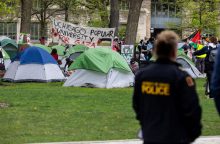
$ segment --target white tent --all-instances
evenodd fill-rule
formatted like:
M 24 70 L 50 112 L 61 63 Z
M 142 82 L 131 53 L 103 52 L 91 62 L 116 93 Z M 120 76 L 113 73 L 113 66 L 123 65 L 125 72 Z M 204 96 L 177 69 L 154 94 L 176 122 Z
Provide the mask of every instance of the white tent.
M 64 86 L 86 87 L 107 88 L 119 88 L 128 87 L 132 85 L 134 81 L 134 74 L 131 72 L 127 72 L 115 69 L 111 69 L 107 74 L 100 72 L 89 70 L 82 69 L 78 69 L 70 76 L 64 84 Z
M 28 81 L 35 82 L 44 82 L 59 81 L 63 81 L 65 78 L 62 72 L 58 66 L 56 62 L 51 55 L 44 50 L 39 48 L 33 47 L 26 49 L 22 55 L 20 56 L 20 60 L 17 60 L 11 63 L 6 72 L 4 76 L 3 80 L 7 81 L 18 82 L 30 82 Z
M 204 78 L 204 76 L 193 64 L 193 63 L 184 57 L 182 56 L 178 56 L 177 61 L 178 63 L 182 65 L 182 69 L 188 73 L 191 77 L 196 78 Z

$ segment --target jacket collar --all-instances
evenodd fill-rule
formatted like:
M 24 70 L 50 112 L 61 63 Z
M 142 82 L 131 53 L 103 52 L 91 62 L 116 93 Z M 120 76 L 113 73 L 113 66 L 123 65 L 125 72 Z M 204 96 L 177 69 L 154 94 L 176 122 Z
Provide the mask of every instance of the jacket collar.
M 171 60 L 168 58 L 158 58 L 156 61 L 156 63 L 163 64 L 169 64 L 179 66 L 177 67 L 182 66 L 180 64 L 176 62 Z

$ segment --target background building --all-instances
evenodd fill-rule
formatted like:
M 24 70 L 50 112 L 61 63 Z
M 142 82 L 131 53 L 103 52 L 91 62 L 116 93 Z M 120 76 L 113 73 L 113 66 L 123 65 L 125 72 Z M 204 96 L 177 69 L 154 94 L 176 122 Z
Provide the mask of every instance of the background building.
M 181 24 L 181 18 L 178 17 L 180 10 L 176 5 L 174 0 L 168 0 L 162 4 L 160 0 L 143 0 L 143 2 L 140 14 L 139 21 L 137 37 L 137 41 L 144 38 L 145 36 L 149 38 L 151 36 L 155 37 L 159 33 L 165 29 L 169 28 L 175 30 L 175 25 Z M 0 19 L 0 35 L 5 35 L 15 39 L 20 30 L 20 22 L 19 13 L 15 17 L 8 16 Z M 91 19 L 97 19 L 92 14 L 88 12 L 82 7 L 81 7 L 80 11 L 75 15 L 71 13 L 69 14 L 70 22 L 80 25 L 86 26 Z M 125 28 L 126 27 L 129 10 L 129 0 L 119 0 L 120 8 L 120 29 Z M 39 22 L 35 16 L 32 16 L 31 33 L 31 39 L 37 41 L 40 37 L 40 31 L 41 27 Z M 58 18 L 64 20 L 64 12 L 60 12 L 59 14 L 53 14 Z M 33 5 L 34 8 L 40 8 L 39 0 L 34 0 Z M 50 31 L 50 24 L 49 19 L 45 30 L 49 35 Z M 59 9 L 59 7 L 54 6 L 50 9 Z M 177 34 L 182 35 L 181 30 Z
M 149 38 L 149 37 L 154 36 L 154 37 L 163 30 L 167 28 L 171 28 L 172 30 L 172 25 L 178 24 L 182 21 L 180 20 L 182 19 L 178 18 L 177 14 L 179 10 L 177 6 L 175 4 L 175 0 L 170 0 L 167 2 L 162 4 L 159 0 L 143 0 L 140 16 L 138 29 L 137 40 L 143 39 L 145 36 Z M 128 16 L 128 12 L 129 7 L 128 0 L 120 0 L 120 22 L 121 26 L 126 25 Z

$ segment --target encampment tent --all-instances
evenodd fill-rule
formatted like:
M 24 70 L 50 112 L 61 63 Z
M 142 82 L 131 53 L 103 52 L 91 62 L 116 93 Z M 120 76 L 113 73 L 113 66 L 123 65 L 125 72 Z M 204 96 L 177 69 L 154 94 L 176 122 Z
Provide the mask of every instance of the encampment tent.
M 69 58 L 74 61 L 77 57 L 81 55 L 84 51 L 88 50 L 89 48 L 84 45 L 78 45 L 74 46 L 70 48 L 67 49 L 66 53 L 62 58 L 62 65 L 59 67 L 64 68 L 66 63 L 66 58 Z
M 62 81 L 65 79 L 64 76 L 57 63 L 49 53 L 42 49 L 37 47 L 31 47 L 26 49 L 15 58 L 8 68 L 4 77 L 3 80 L 7 81 L 18 82 L 29 82 L 27 81 L 36 82 L 45 82 L 58 81 Z
M 200 73 L 202 72 L 198 72 L 200 71 L 195 67 L 195 65 L 192 61 L 183 51 L 179 50 L 178 53 L 177 62 L 181 64 L 184 71 L 185 70 L 187 73 L 188 71 L 188 74 L 194 78 L 202 78 L 205 76 Z
M 65 55 L 64 51 L 65 53 L 65 47 L 60 45 L 56 45 L 52 47 L 52 49 L 56 49 L 57 50 L 57 54 L 60 56 L 64 56 Z
M 89 49 L 87 46 L 83 45 L 77 45 L 75 46 L 74 46 L 68 49 L 67 54 L 66 52 L 66 57 L 70 57 L 73 61 L 74 60 L 85 51 Z
M 52 49 L 51 48 L 41 44 L 34 44 L 33 46 L 43 49 L 49 53 L 51 53 Z
M 11 40 L 12 39 L 6 36 L 0 36 L 0 42 L 5 39 L 7 39 Z
M 5 69 L 7 69 L 11 62 L 10 57 L 7 52 L 3 49 L 1 50 L 2 52 L 4 61 Z
M 16 42 L 14 40 L 8 39 L 3 39 L 1 42 L 1 47 L 7 52 L 10 57 L 12 57 L 16 56 L 18 50 L 18 46 Z
M 121 55 L 116 52 L 112 51 L 111 49 L 101 48 L 97 48 L 93 49 L 90 49 L 86 51 L 78 57 L 70 67 L 69 70 L 75 70 L 75 71 L 67 80 L 64 84 L 64 86 L 74 86 L 78 87 L 83 86 L 87 87 L 108 88 L 114 88 L 129 87 L 134 81 L 134 76 L 125 60 Z

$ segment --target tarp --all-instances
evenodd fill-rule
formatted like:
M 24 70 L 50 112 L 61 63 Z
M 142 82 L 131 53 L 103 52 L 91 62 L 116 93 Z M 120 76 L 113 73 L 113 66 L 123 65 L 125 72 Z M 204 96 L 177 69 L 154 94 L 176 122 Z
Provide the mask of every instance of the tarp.
M 32 45 L 40 48 L 43 49 L 49 53 L 51 53 L 52 50 L 50 50 L 52 49 L 44 45 L 38 44 L 36 44 Z
M 82 69 L 91 70 L 99 72 L 108 73 L 110 69 L 114 68 L 126 71 L 131 72 L 131 71 L 127 63 L 123 57 L 119 54 L 118 53 L 111 50 L 112 49 L 100 48 L 92 48 L 86 51 L 78 57 L 70 67 L 69 70 Z
M 52 49 L 56 49 L 57 50 L 57 54 L 60 56 L 64 56 L 65 48 L 66 47 L 59 45 L 55 45 L 57 46 L 53 46 Z
M 38 47 L 32 46 L 34 47 L 30 47 L 24 50 L 24 51 L 20 58 L 20 63 L 21 65 L 28 64 L 50 64 L 48 63 L 53 64 L 57 64 L 57 63 L 53 57 L 46 51 Z

